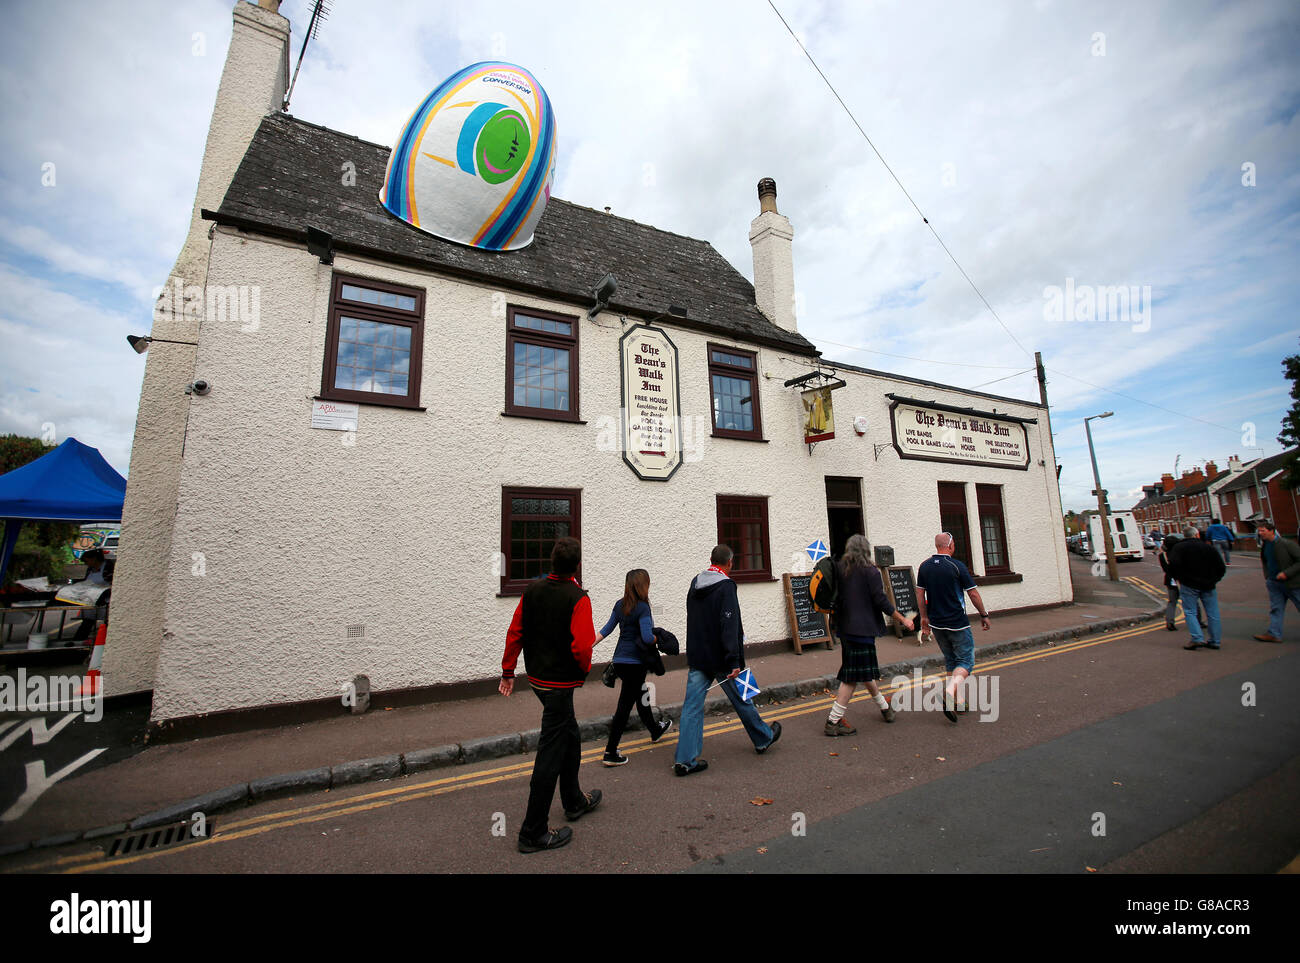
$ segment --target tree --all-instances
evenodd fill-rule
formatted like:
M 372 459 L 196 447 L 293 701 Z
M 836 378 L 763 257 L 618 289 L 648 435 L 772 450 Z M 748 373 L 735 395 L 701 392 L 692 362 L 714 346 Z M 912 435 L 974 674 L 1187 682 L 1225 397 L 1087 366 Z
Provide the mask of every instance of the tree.
M 1300 447 L 1300 353 L 1286 358 L 1282 362 L 1285 375 L 1292 383 L 1290 394 L 1292 401 L 1290 410 L 1282 421 L 1282 430 L 1277 439 L 1280 443 L 1288 448 Z M 1281 480 L 1282 487 L 1292 490 L 1300 488 L 1300 452 L 1293 452 L 1283 461 L 1283 469 L 1286 473 Z

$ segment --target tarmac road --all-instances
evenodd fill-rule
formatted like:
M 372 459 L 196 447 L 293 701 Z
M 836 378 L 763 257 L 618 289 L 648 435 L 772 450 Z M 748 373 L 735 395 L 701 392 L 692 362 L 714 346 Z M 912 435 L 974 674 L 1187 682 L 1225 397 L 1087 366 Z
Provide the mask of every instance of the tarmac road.
M 856 701 L 848 714 L 859 734 L 830 740 L 821 733 L 830 695 L 764 708 L 765 718 L 783 720 L 782 741 L 759 757 L 732 716 L 708 720 L 704 753 L 710 770 L 682 779 L 670 773 L 675 733 L 651 748 L 639 733 L 623 742 L 631 763 L 615 770 L 601 767 L 599 746 L 584 751 L 583 787 L 604 790 L 603 806 L 574 825 L 575 841 L 563 850 L 524 856 L 514 850 L 532 758 L 519 757 L 253 806 L 216 818 L 213 838 L 136 857 L 107 860 L 100 849 L 62 849 L 5 866 L 67 872 L 377 872 L 524 873 L 721 871 L 1012 872 L 1275 872 L 1300 854 L 1300 822 L 1293 803 L 1300 785 L 1300 724 L 1290 697 L 1300 680 L 1299 626 L 1292 615 L 1285 645 L 1257 643 L 1265 601 L 1258 568 L 1247 559 L 1233 566 L 1221 588 L 1225 625 L 1223 650 L 1185 652 L 1186 631 L 1167 632 L 1161 623 L 993 658 L 977 664 L 977 675 L 997 680 L 997 719 L 982 723 L 973 712 L 954 725 L 937 712 L 914 708 L 887 726 L 870 703 Z M 1120 568 L 1160 589 L 1154 558 Z M 1254 706 L 1243 705 L 1243 686 L 1254 689 Z M 1096 835 L 1097 813 L 1104 814 L 1106 834 Z M 564 822 L 557 798 L 551 825 Z

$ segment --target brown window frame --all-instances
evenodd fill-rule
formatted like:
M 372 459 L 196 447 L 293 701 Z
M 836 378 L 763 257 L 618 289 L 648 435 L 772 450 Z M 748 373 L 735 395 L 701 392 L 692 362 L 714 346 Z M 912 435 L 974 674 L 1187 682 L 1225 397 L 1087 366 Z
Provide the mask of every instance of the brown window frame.
M 570 523 L 570 536 L 581 539 L 581 489 L 564 489 L 515 486 L 502 486 L 501 526 L 501 555 L 503 563 L 501 568 L 499 593 L 503 596 L 523 595 L 524 590 L 537 578 L 511 579 L 511 522 L 515 520 L 559 521 L 564 520 Z M 569 516 L 525 516 L 517 520 L 512 512 L 512 502 L 514 498 L 571 499 L 571 510 Z M 576 576 L 581 583 L 581 564 Z
M 733 551 L 733 567 L 730 578 L 737 583 L 746 582 L 772 581 L 768 500 L 767 496 L 742 496 L 717 494 L 715 509 L 719 544 L 727 544 Z M 760 509 L 759 519 L 761 530 L 761 538 L 764 568 L 757 570 L 735 568 L 743 554 L 741 545 L 734 544 L 734 540 L 726 537 L 722 512 L 723 504 L 736 505 L 757 505 Z
M 976 484 L 976 498 L 979 517 L 979 530 L 985 575 L 1004 575 L 1013 574 L 1010 561 L 1005 519 L 1004 493 L 1002 487 L 997 485 Z M 1001 546 L 1001 552 L 1004 560 L 1002 564 L 996 565 L 989 564 L 987 548 L 984 537 L 984 526 L 986 515 L 996 519 Z
M 579 403 L 579 317 L 566 315 L 523 306 L 507 305 L 507 331 L 505 357 L 505 411 L 507 415 L 557 421 L 580 422 Z M 556 409 L 537 408 L 514 404 L 514 347 L 517 342 L 544 347 L 566 349 L 569 353 L 569 408 L 566 412 Z M 572 336 L 515 326 L 515 318 L 517 314 L 540 319 L 563 322 L 571 324 Z
M 954 536 L 954 552 L 953 557 L 961 561 L 973 572 L 970 534 L 969 515 L 966 499 L 965 482 L 956 482 L 938 481 L 938 500 L 941 529 Z M 943 492 L 944 486 L 959 489 L 961 493 L 960 508 L 962 523 L 960 527 L 947 525 L 944 521 L 945 504 L 951 509 L 958 507 L 955 498 L 945 502 Z
M 710 393 L 710 414 L 713 437 L 763 441 L 759 397 L 758 364 L 758 353 L 718 343 L 708 342 L 706 346 L 708 366 L 708 381 Z M 713 380 L 714 374 L 736 378 L 747 378 L 751 385 L 751 403 L 754 425 L 753 431 L 719 428 L 716 421 L 717 415 Z M 713 360 L 713 354 L 715 350 L 735 355 L 749 357 L 754 364 L 750 369 Z
M 335 273 L 332 278 L 320 399 L 401 408 L 420 409 L 425 296 L 425 289 L 401 286 L 364 277 Z M 335 388 L 341 316 L 345 315 L 365 320 L 411 327 L 411 345 L 407 395 L 403 395 Z M 417 303 L 414 311 L 359 302 L 343 298 L 342 291 L 344 283 L 413 298 Z

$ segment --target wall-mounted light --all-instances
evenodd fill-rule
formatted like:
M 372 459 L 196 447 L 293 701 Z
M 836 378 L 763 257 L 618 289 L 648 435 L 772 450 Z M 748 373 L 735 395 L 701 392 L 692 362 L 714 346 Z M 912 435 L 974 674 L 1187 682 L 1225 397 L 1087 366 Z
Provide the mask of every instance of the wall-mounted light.
M 128 342 L 134 351 L 139 354 L 144 354 L 152 343 L 158 343 L 179 344 L 193 346 L 197 346 L 197 342 L 180 341 L 158 338 L 129 335 L 127 337 Z
M 317 256 L 322 264 L 332 264 L 334 257 L 334 252 L 332 244 L 332 235 L 322 230 L 310 226 L 306 227 L 307 238 L 307 249 L 310 254 Z
M 595 286 L 592 293 L 596 304 L 587 312 L 587 320 L 591 320 L 598 313 L 607 306 L 617 290 L 617 283 L 615 275 L 611 273 L 606 273 Z

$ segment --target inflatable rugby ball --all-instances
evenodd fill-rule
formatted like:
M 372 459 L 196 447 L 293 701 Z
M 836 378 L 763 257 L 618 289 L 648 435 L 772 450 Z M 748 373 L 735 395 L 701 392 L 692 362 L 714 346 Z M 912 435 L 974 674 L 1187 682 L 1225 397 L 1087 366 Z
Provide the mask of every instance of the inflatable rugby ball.
M 511 250 L 528 246 L 549 198 L 555 165 L 555 124 L 549 98 L 533 76 L 521 67 L 501 62 L 483 62 L 462 69 L 431 91 L 407 122 L 391 154 L 380 196 L 381 204 L 394 215 L 425 232 L 452 241 L 489 250 Z

